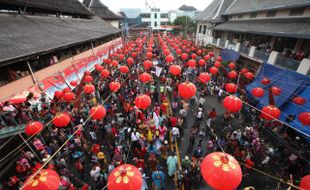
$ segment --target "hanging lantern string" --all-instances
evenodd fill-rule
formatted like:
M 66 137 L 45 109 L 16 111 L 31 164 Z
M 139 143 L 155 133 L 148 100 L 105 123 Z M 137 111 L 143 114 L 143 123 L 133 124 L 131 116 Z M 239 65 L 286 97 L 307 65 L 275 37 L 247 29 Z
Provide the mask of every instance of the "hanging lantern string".
M 41 133 L 37 133 L 30 136 L 30 137 L 26 139 L 18 146 L 3 157 L 0 161 L 0 163 L 3 161 L 12 154 L 16 151 L 20 150 L 22 148 L 20 147 L 24 147 L 22 149 L 27 145 L 24 144 L 28 143 L 31 140 L 39 135 Z M 43 127 L 45 128 L 47 127 L 54 121 L 55 117 L 54 116 L 51 120 L 46 123 Z M 71 102 L 74 103 L 72 104 L 76 103 L 83 94 L 85 92 L 82 92 L 80 96 Z M 66 108 L 65 112 L 68 111 L 68 108 Z M 72 111 L 74 108 L 71 110 Z M 26 145 L 25 146 L 24 146 L 22 145 Z
M 287 182 L 280 178 L 275 177 L 272 175 L 262 171 L 253 167 L 251 167 L 253 170 L 258 172 L 279 182 L 282 183 L 286 184 L 295 188 L 299 190 L 303 190 L 297 186 L 296 186 L 291 182 Z M 217 141 L 218 139 L 217 135 L 215 134 L 211 128 L 212 127 L 207 127 L 210 129 L 211 133 L 214 137 L 216 140 L 216 141 L 220 148 L 223 153 L 226 154 L 226 151 L 225 153 L 224 149 L 221 144 Z M 263 113 L 262 111 L 258 109 L 253 106 L 248 104 L 245 102 L 241 100 L 242 102 L 251 107 Z M 246 166 L 246 164 L 242 162 L 238 161 L 241 165 Z M 189 73 L 195 78 L 199 78 L 197 77 L 193 74 L 189 72 L 187 73 Z M 229 93 L 224 90 L 222 91 L 229 95 L 230 95 Z M 265 113 L 264 114 L 271 116 L 269 114 Z M 206 116 L 206 115 L 204 112 L 203 114 Z M 204 121 L 206 121 L 205 119 Z
M 48 164 L 61 150 L 79 130 L 81 130 L 83 126 L 85 126 L 87 123 L 96 112 L 95 110 L 86 120 L 85 120 L 83 124 L 78 127 L 68 138 L 55 152 L 54 154 L 47 159 L 45 163 L 43 163 L 41 167 L 34 173 L 27 182 L 28 183 L 23 184 L 22 189 L 27 185 L 28 185 L 31 180 Z M 112 92 L 103 102 L 104 103 L 100 104 L 101 106 L 105 104 L 116 92 Z M 121 84 L 121 86 L 128 80 L 131 75 L 135 73 L 136 72 L 132 71 Z M 139 63 L 138 66 L 140 65 Z

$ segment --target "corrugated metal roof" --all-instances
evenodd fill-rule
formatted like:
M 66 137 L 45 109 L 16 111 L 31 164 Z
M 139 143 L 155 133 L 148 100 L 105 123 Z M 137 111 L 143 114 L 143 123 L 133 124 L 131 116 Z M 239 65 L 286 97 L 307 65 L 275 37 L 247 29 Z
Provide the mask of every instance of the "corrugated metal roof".
M 119 30 L 113 27 L 98 17 L 94 17 L 93 19 L 63 19 L 55 17 L 32 16 L 12 15 L 0 15 L 0 46 L 5 48 L 0 48 L 0 62 L 2 62 L 43 52 L 71 45 L 107 36 L 107 35 L 119 32 Z
M 287 8 L 294 7 L 309 6 L 310 4 L 310 0 L 237 0 L 230 8 L 226 10 L 224 14 L 228 15 L 229 14 L 235 14 L 249 12 L 253 12 L 265 10 L 270 10 L 274 9 Z

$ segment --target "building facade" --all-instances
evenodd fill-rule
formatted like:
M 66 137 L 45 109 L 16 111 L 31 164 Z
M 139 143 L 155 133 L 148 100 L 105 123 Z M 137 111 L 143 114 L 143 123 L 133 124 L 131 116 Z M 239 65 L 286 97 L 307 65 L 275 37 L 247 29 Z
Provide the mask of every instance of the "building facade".
M 240 52 L 242 56 L 260 63 L 264 62 L 270 64 L 283 68 L 295 71 L 305 75 L 309 75 L 310 61 L 309 57 L 310 55 L 310 0 L 291 1 L 279 0 L 274 1 L 262 0 L 249 3 L 247 0 L 221 1 L 215 0 L 199 16 L 200 18 L 197 30 L 196 42 L 201 45 L 212 44 L 222 48 L 229 48 L 234 50 Z
M 142 23 L 147 26 L 153 30 L 164 30 L 166 29 L 160 26 L 164 26 L 168 25 L 169 19 L 169 15 L 168 11 L 164 11 L 158 8 L 152 8 L 144 11 L 142 11 L 141 15 Z

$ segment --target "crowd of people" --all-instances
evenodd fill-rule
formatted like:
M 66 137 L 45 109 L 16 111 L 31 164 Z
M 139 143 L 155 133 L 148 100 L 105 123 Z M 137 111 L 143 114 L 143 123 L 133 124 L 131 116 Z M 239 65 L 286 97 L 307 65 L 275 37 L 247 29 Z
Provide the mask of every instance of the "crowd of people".
M 125 75 L 121 74 L 117 69 L 107 66 L 111 71 L 111 76 L 102 80 L 100 73 L 95 70 L 92 74 L 96 90 L 93 94 L 81 94 L 78 108 L 75 101 L 68 103 L 55 98 L 51 100 L 44 94 L 37 100 L 31 93 L 27 98 L 26 102 L 20 105 L 12 105 L 7 101 L 2 106 L 2 110 L 10 115 L 20 124 L 38 120 L 48 124 L 56 112 L 69 112 L 71 119 L 70 125 L 62 129 L 52 125 L 46 126 L 42 132 L 28 142 L 34 151 L 27 147 L 21 150 L 15 165 L 15 170 L 2 185 L 2 189 L 20 189 L 28 176 L 39 169 L 54 153 L 58 153 L 49 163 L 47 167 L 56 170 L 61 179 L 59 189 L 102 189 L 106 188 L 108 176 L 116 166 L 126 163 L 134 164 L 141 171 L 143 178 L 143 184 L 141 190 L 150 189 L 158 190 L 183 188 L 187 190 L 198 188 L 202 179 L 200 171 L 200 163 L 207 154 L 216 151 L 224 151 L 230 154 L 242 163 L 243 174 L 245 178 L 254 175 L 253 167 L 274 172 L 270 167 L 275 168 L 277 177 L 289 180 L 289 175 L 301 177 L 306 171 L 302 168 L 304 161 L 300 158 L 301 152 L 294 152 L 284 146 L 278 145 L 271 139 L 266 139 L 263 134 L 264 123 L 256 111 L 246 106 L 238 113 L 233 114 L 228 112 L 221 114 L 217 113 L 223 108 L 209 106 L 213 104 L 217 106 L 226 95 L 224 86 L 230 80 L 222 75 L 212 76 L 212 80 L 207 85 L 199 84 L 196 79 L 200 73 L 208 70 L 208 66 L 195 69 L 184 67 L 181 76 L 175 77 L 169 73 L 169 65 L 165 63 L 165 58 L 159 43 L 155 40 L 153 47 L 153 68 L 146 72 L 152 75 L 153 80 L 148 84 L 144 84 L 139 81 L 139 74 L 145 71 L 141 65 L 145 59 L 148 44 L 145 36 L 143 43 L 143 48 L 135 59 L 135 64 L 131 66 L 131 72 Z M 186 101 L 178 96 L 177 85 L 188 79 L 197 85 L 197 94 L 193 99 Z M 88 120 L 90 108 L 102 103 L 108 112 L 103 120 Z M 147 94 L 152 98 L 152 104 L 147 110 L 141 110 L 133 103 L 136 96 L 142 93 Z M 109 88 L 109 83 L 116 80 L 122 84 L 119 91 L 111 95 Z M 182 149 L 180 154 L 174 147 L 176 143 L 181 147 L 185 146 L 187 150 Z M 181 59 L 175 58 L 174 62 L 178 64 L 182 63 Z M 243 95 L 242 100 L 249 102 Z M 123 65 L 126 59 L 118 63 Z M 73 134 L 82 125 L 82 129 Z M 181 138 L 189 141 L 184 143 Z M 212 102 L 217 99 L 217 104 Z M 65 143 L 64 147 L 60 148 Z

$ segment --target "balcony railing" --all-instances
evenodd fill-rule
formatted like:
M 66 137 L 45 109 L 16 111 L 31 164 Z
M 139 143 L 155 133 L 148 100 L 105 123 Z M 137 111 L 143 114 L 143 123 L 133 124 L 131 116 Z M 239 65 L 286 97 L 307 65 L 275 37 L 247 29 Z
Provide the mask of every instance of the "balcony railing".
M 227 48 L 228 49 L 235 50 L 236 44 L 232 43 L 234 42 L 229 41 Z
M 0 139 L 6 138 L 6 137 L 20 133 L 24 132 L 25 124 L 18 125 L 18 121 L 15 120 L 13 116 L 10 115 L 10 113 L 0 113 L 0 127 L 1 125 L 0 132 Z
M 275 65 L 288 69 L 296 71 L 297 70 L 299 66 L 301 61 L 296 60 L 291 58 L 287 58 L 282 55 L 278 55 Z
M 254 58 L 262 60 L 263 62 L 267 62 L 270 55 L 271 54 L 265 51 L 259 50 L 255 50 L 254 54 Z
M 250 48 L 249 48 L 245 46 L 240 46 L 240 51 L 239 49 L 240 53 L 242 53 L 248 55 L 249 53 Z

